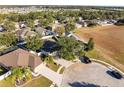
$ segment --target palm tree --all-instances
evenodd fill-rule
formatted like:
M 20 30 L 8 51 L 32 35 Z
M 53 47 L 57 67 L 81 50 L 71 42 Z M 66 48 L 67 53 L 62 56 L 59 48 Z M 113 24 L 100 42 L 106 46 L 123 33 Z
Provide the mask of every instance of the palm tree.
M 26 78 L 31 79 L 32 77 L 32 75 L 29 67 L 25 67 L 22 69 L 23 73 L 23 74 Z
M 15 81 L 20 81 L 25 78 L 25 79 L 31 79 L 32 78 L 31 72 L 29 67 L 24 67 L 22 68 L 22 67 L 16 67 L 16 68 L 12 68 L 12 74 L 11 77 L 12 77 L 12 82 L 14 82 L 15 83 Z M 16 83 L 17 83 L 17 82 Z

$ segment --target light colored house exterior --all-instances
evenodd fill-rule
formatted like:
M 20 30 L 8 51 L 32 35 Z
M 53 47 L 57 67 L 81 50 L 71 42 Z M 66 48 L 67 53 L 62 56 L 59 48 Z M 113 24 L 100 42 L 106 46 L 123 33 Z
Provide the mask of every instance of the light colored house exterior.
M 76 23 L 75 26 L 77 28 L 81 28 L 83 26 L 80 24 Z
M 45 36 L 45 29 L 41 27 L 36 27 L 35 30 L 35 32 L 42 36 Z
M 37 20 L 34 20 L 34 26 L 40 26 L 41 25 L 39 19 L 35 19 Z

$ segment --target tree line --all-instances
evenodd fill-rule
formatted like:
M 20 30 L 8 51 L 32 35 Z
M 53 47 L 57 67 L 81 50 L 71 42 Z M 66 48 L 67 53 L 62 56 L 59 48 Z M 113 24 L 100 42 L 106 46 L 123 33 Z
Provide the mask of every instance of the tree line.
M 50 26 L 55 22 L 53 21 L 58 20 L 61 24 L 65 24 L 66 29 L 64 30 L 73 30 L 74 26 L 74 23 L 78 21 L 79 19 L 79 17 L 81 17 L 85 20 L 102 19 L 100 20 L 109 19 L 113 19 L 117 20 L 120 19 L 124 19 L 124 11 L 119 11 L 119 10 L 114 11 L 106 9 L 102 10 L 104 9 L 98 9 L 94 11 L 90 10 L 90 8 L 86 9 L 85 8 L 81 8 L 78 12 L 78 9 L 77 11 L 67 10 L 66 11 L 62 10 L 50 11 L 34 12 L 27 13 L 23 14 L 17 13 L 1 14 L 0 15 L 0 24 L 4 23 L 4 28 L 8 31 L 16 30 L 15 29 L 15 23 L 18 22 L 24 21 L 26 22 L 28 27 L 34 28 L 34 20 L 39 19 L 39 21 L 44 28 L 48 26 Z

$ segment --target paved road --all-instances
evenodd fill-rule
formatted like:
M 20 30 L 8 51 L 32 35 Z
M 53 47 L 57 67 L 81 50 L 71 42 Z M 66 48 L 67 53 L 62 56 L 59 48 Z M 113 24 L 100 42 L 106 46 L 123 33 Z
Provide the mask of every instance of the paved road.
M 62 81 L 62 75 L 57 73 L 57 72 L 54 71 L 44 65 L 42 65 L 41 67 L 41 71 L 40 69 L 39 74 L 43 75 L 44 76 L 50 80 L 52 81 L 59 86 L 60 86 L 60 85 Z
M 124 87 L 124 79 L 120 79 L 122 80 L 117 79 L 114 77 L 113 77 L 109 74 L 106 72 L 110 69 L 108 68 L 107 67 L 103 65 L 98 63 L 93 62 L 90 64 L 80 64 L 82 63 L 75 64 L 67 68 L 64 72 L 63 78 L 61 86 L 66 86 L 81 87 L 94 87 L 99 86 L 114 87 Z
M 56 62 L 58 64 L 62 65 L 62 66 L 67 68 L 68 67 L 72 65 L 73 64 L 75 64 L 73 62 L 62 59 L 58 58 L 55 58 L 53 59 L 55 63 Z

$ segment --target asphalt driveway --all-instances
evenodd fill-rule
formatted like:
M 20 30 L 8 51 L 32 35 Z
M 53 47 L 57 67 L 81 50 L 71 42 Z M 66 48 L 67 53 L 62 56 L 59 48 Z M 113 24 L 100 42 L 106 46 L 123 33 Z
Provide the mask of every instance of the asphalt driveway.
M 107 71 L 110 70 L 105 66 L 98 63 L 93 62 L 90 64 L 86 64 L 80 63 L 71 65 L 71 66 L 66 69 L 63 75 L 63 79 L 61 85 L 62 86 L 80 87 L 102 87 L 100 86 L 105 87 L 124 87 L 124 79 L 122 79 L 120 80 L 115 78 L 108 74 L 107 75 Z

